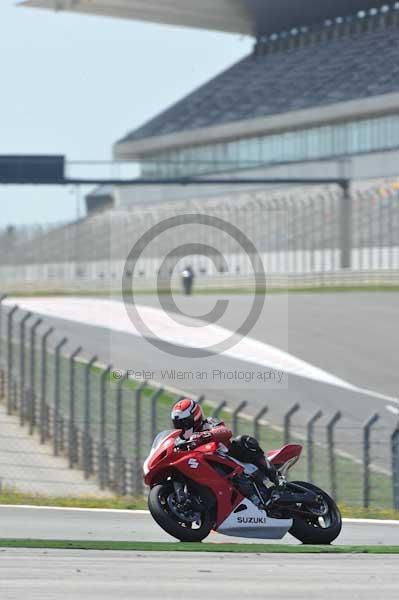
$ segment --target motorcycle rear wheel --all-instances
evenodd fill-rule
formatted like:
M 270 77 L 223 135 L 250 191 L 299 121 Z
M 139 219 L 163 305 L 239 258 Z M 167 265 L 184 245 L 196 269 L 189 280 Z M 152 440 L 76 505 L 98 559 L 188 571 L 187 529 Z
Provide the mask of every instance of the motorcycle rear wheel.
M 155 485 L 150 491 L 148 499 L 148 504 L 151 515 L 161 528 L 170 535 L 183 542 L 200 542 L 207 537 L 212 529 L 214 519 L 211 510 L 206 510 L 200 515 L 201 521 L 197 528 L 191 528 L 188 523 L 178 519 L 176 515 L 172 513 L 167 500 L 169 496 L 174 494 L 173 486 L 170 481 Z M 196 485 L 195 496 L 201 495 L 201 489 Z M 209 492 L 205 488 L 202 493 L 205 501 Z
M 340 512 L 334 500 L 325 492 L 312 484 L 305 482 L 293 482 L 318 494 L 322 497 L 328 509 L 326 516 L 326 521 L 321 522 L 321 518 L 316 515 L 298 515 L 294 517 L 293 524 L 288 532 L 304 544 L 325 545 L 331 544 L 340 534 L 342 527 L 342 520 Z

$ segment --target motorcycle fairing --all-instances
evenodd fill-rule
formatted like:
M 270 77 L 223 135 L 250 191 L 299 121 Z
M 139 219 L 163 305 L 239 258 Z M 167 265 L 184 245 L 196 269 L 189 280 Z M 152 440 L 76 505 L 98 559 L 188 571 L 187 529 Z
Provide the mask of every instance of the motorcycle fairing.
M 152 444 L 149 454 L 144 463 L 143 466 L 144 479 L 146 484 L 149 485 L 147 478 L 151 470 L 154 466 L 153 462 L 160 458 L 158 452 L 161 446 L 169 445 L 172 446 L 178 434 L 177 430 L 166 430 L 157 434 Z
M 293 519 L 277 519 L 270 517 L 263 511 L 258 509 L 250 500 L 245 498 L 215 530 L 219 533 L 229 536 L 240 537 L 263 539 L 282 539 L 293 525 Z
M 216 500 L 217 512 L 215 521 L 215 530 L 219 530 L 222 525 L 233 533 L 227 533 L 223 530 L 226 535 L 233 535 L 245 537 L 268 537 L 278 539 L 284 535 L 292 525 L 292 520 L 272 519 L 266 515 L 264 511 L 259 511 L 255 505 L 244 497 L 236 488 L 231 481 L 235 476 L 243 473 L 245 469 L 244 464 L 221 452 L 217 442 L 211 442 L 200 446 L 190 451 L 175 451 L 175 442 L 179 435 L 179 430 L 161 433 L 155 440 L 149 456 L 144 464 L 145 484 L 151 487 L 177 471 L 188 479 L 194 480 L 197 484 L 207 487 L 213 494 Z M 302 447 L 295 444 L 289 444 L 273 454 L 272 462 L 284 460 L 288 462 L 300 454 Z M 251 522 L 242 523 L 243 514 L 239 521 L 234 511 L 242 503 L 244 507 L 241 511 L 248 510 L 248 519 L 262 518 L 267 520 L 264 527 L 258 527 L 264 522 L 260 520 L 254 529 Z M 225 467 L 227 473 L 221 473 L 217 466 Z
M 298 460 L 302 451 L 302 446 L 298 444 L 293 444 L 289 443 L 276 450 L 271 450 L 267 453 L 267 457 L 276 467 L 285 464 L 285 463 L 294 459 Z
M 145 482 L 150 487 L 159 481 L 164 480 L 166 475 L 176 471 L 189 479 L 194 479 L 195 482 L 208 488 L 213 492 L 217 505 L 216 526 L 221 523 L 242 500 L 243 496 L 236 490 L 230 480 L 235 474 L 241 473 L 243 469 L 241 465 L 234 465 L 230 459 L 217 453 L 218 443 L 212 442 L 203 445 L 189 452 L 175 452 L 174 441 L 179 435 L 178 431 L 166 435 L 161 444 L 155 444 L 144 464 Z M 213 466 L 216 462 L 232 471 L 227 475 L 221 475 Z
M 217 501 L 217 508 L 216 525 L 220 524 L 242 500 L 243 497 L 234 487 L 230 479 L 235 474 L 242 471 L 242 467 L 237 464 L 237 469 L 233 469 L 229 476 L 222 475 L 216 471 L 214 467 L 216 463 L 231 467 L 231 463 L 228 458 L 225 458 L 216 454 L 217 443 L 213 443 L 198 447 L 189 457 L 184 456 L 175 462 L 175 466 L 179 472 L 188 478 L 193 478 L 193 473 L 195 470 L 195 482 L 208 488 L 212 491 Z

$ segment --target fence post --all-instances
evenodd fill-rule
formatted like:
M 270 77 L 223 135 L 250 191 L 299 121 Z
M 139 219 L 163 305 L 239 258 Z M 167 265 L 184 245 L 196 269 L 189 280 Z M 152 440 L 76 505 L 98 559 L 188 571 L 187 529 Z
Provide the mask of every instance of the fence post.
M 248 402 L 244 401 L 239 404 L 239 406 L 233 411 L 232 418 L 232 431 L 234 436 L 238 435 L 238 417 L 240 412 L 247 406 L 247 403 Z
M 141 447 L 141 433 L 142 429 L 141 416 L 141 407 L 142 393 L 148 383 L 145 381 L 137 388 L 136 393 L 135 416 L 135 463 L 134 467 L 135 485 L 135 490 L 136 494 L 141 495 L 143 490 L 142 464 Z
M 260 422 L 262 418 L 268 411 L 268 407 L 265 406 L 258 412 L 254 419 L 254 428 L 253 430 L 254 436 L 258 441 L 260 438 Z
M 12 386 L 12 392 L 11 401 L 13 410 L 15 410 L 17 407 L 18 387 L 17 382 L 14 380 L 13 379 Z
M 54 385 L 54 403 L 53 426 L 53 452 L 54 456 L 58 456 L 59 452 L 59 424 L 60 402 L 60 354 L 61 350 L 67 342 L 67 338 L 63 338 L 57 345 L 55 349 L 55 362 Z
M 225 407 L 227 404 L 227 402 L 226 401 L 222 401 L 218 406 L 216 406 L 211 415 L 214 418 L 218 418 L 221 412 Z
M 376 412 L 367 420 L 364 426 L 363 431 L 363 506 L 368 509 L 370 502 L 370 439 L 371 429 L 375 423 L 379 420 L 379 416 Z
M 11 404 L 12 408 L 12 412 L 18 412 L 20 402 L 19 401 L 19 396 L 20 382 L 18 382 L 18 376 L 16 375 L 13 380 L 12 383 L 12 400 Z M 18 347 L 17 345 L 19 356 L 19 360 L 23 352 L 23 350 L 20 345 Z M 17 359 L 15 360 L 16 364 L 17 364 Z
M 65 441 L 64 436 L 65 432 L 64 427 L 65 423 L 63 414 L 61 412 L 60 417 L 59 436 L 59 448 L 61 452 L 63 452 L 65 447 Z
M 157 403 L 158 399 L 162 394 L 165 390 L 162 388 L 158 388 L 153 394 L 150 401 L 151 403 L 151 436 L 152 440 L 154 440 L 157 434 Z
M 13 346 L 12 342 L 13 334 L 13 319 L 14 315 L 17 311 L 19 309 L 18 305 L 14 305 L 12 309 L 7 313 L 7 414 L 10 415 L 12 414 L 12 388 L 13 366 Z
M 321 410 L 319 410 L 310 419 L 307 424 L 307 480 L 309 483 L 313 483 L 314 475 L 313 469 L 314 465 L 313 455 L 314 445 L 314 426 L 317 421 L 321 418 L 323 414 Z
M 124 439 L 123 432 L 123 386 L 126 376 L 123 376 L 118 382 L 116 393 L 116 444 L 114 462 L 114 482 L 115 488 L 118 494 L 122 495 L 126 495 L 126 464 L 123 452 L 123 443 Z
M 330 468 L 331 492 L 334 500 L 337 500 L 337 487 L 336 470 L 335 449 L 334 430 L 337 423 L 342 417 L 341 411 L 338 411 L 327 424 L 327 434 L 328 456 Z
M 0 367 L 0 399 L 1 401 L 4 399 L 5 393 L 5 374 L 4 369 Z
M 296 402 L 289 410 L 285 415 L 284 418 L 284 444 L 288 444 L 290 442 L 291 436 L 291 419 L 294 414 L 300 409 L 300 405 Z
M 47 406 L 47 341 L 54 330 L 51 326 L 43 335 L 41 341 L 41 386 L 40 409 L 40 440 L 41 444 L 45 443 L 48 436 L 48 428 L 47 417 L 48 413 Z
M 99 465 L 98 469 L 100 489 L 105 489 L 109 484 L 109 475 L 108 463 L 109 459 L 108 452 L 106 445 L 106 434 L 107 412 L 106 402 L 107 396 L 107 384 L 112 367 L 112 365 L 109 365 L 103 372 L 101 376 L 100 391 L 100 433 L 99 456 Z
M 99 358 L 94 355 L 86 365 L 85 370 L 85 387 L 84 410 L 83 446 L 83 467 L 85 480 L 89 478 L 92 472 L 92 451 L 91 428 L 91 405 L 90 390 L 91 370 L 94 364 Z
M 393 503 L 395 510 L 399 510 L 399 423 L 391 436 L 392 469 L 393 495 Z
M 69 356 L 69 409 L 68 432 L 68 458 L 69 468 L 73 468 L 78 459 L 78 451 L 77 446 L 78 442 L 76 433 L 75 414 L 75 360 L 82 350 L 80 346 Z
M 3 294 L 1 295 L 0 296 L 0 370 L 2 367 L 2 324 L 3 306 L 3 300 L 7 298 L 7 294 Z
M 30 390 L 29 425 L 29 431 L 30 435 L 33 435 L 36 422 L 36 353 L 36 332 L 38 328 L 43 322 L 41 318 L 38 318 L 34 323 L 30 331 Z
M 19 405 L 20 421 L 20 425 L 23 426 L 25 422 L 25 367 L 26 365 L 25 346 L 26 338 L 25 340 L 26 327 L 26 323 L 30 318 L 33 314 L 31 312 L 27 312 L 20 322 L 20 400 Z

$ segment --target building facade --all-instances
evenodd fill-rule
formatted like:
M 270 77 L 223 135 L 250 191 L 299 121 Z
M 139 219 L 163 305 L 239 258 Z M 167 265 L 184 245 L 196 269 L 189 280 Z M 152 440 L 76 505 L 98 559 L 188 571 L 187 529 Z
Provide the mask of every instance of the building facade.
M 141 161 L 143 177 L 195 177 L 218 173 L 234 176 L 238 171 L 249 176 L 306 177 L 347 177 L 357 179 L 397 175 L 399 160 L 399 2 L 389 7 L 356 14 L 285 33 L 266 36 L 256 41 L 253 53 L 161 114 L 116 143 L 114 151 L 117 159 Z M 122 206 L 143 198 L 143 190 L 122 190 L 119 201 Z M 162 192 L 162 197 L 186 197 L 193 192 L 173 190 Z M 210 189 L 195 190 L 195 194 L 209 194 Z M 154 195 L 153 190 L 146 194 L 150 202 Z
M 206 0 L 199 5 L 193 0 L 116 0 L 26 0 L 23 5 L 150 21 L 183 26 L 242 33 L 254 36 L 254 48 L 251 54 L 120 140 L 114 146 L 114 159 L 125 161 L 139 163 L 142 178 L 187 177 L 223 174 L 233 178 L 237 174 L 269 177 L 346 177 L 355 179 L 398 176 L 399 150 L 399 3 L 380 0 L 300 0 L 223 0 L 217 3 Z M 114 190 L 114 204 L 118 208 L 179 198 L 183 199 L 231 191 L 227 188 L 202 187 L 194 189 L 177 187 L 125 188 Z

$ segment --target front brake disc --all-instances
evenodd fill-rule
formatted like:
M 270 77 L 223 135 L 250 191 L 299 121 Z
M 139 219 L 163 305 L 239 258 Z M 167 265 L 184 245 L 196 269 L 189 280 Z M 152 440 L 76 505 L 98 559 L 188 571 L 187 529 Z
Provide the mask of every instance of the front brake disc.
M 180 520 L 187 523 L 194 523 L 200 521 L 201 518 L 200 513 L 195 513 L 192 511 L 185 511 L 184 509 L 180 509 L 176 504 L 176 500 L 174 495 L 170 494 L 167 499 L 167 503 L 170 510 Z

